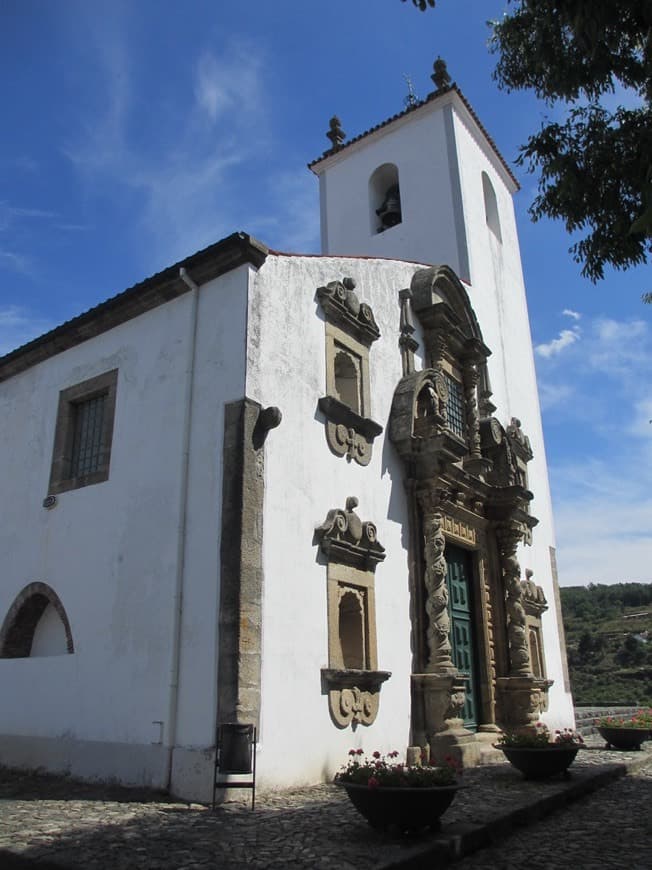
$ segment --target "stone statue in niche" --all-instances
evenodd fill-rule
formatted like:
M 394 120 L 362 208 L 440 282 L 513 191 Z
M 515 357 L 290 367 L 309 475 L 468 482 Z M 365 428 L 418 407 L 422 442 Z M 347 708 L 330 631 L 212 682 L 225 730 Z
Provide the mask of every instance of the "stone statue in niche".
M 432 372 L 432 380 L 427 380 L 421 388 L 417 397 L 414 421 L 414 435 L 426 435 L 432 426 L 444 426 L 447 421 L 447 412 L 448 390 L 444 376 L 439 372 Z

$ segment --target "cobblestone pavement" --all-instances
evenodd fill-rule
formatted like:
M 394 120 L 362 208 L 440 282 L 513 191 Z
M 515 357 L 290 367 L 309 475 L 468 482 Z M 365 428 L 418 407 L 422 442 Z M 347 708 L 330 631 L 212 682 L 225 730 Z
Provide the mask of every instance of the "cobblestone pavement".
M 513 834 L 496 846 L 483 849 L 453 865 L 456 870 L 548 870 L 565 867 L 581 870 L 604 870 L 609 867 L 625 870 L 650 870 L 652 866 L 652 762 L 647 768 L 620 779 L 563 809 L 541 821 Z
M 432 855 L 421 864 L 418 857 L 425 847 L 436 845 L 440 838 L 478 826 L 493 824 L 515 809 L 525 812 L 543 797 L 563 801 L 569 787 L 587 781 L 595 772 L 613 769 L 614 762 L 643 761 L 642 754 L 595 750 L 579 753 L 570 781 L 525 782 L 506 762 L 467 771 L 463 780 L 469 787 L 460 791 L 444 817 L 442 835 L 428 834 L 402 838 L 373 831 L 356 812 L 340 789 L 330 784 L 258 795 L 254 814 L 244 802 L 227 802 L 214 812 L 202 806 L 171 801 L 167 796 L 130 789 L 78 783 L 61 777 L 35 776 L 0 770 L 0 870 L 28 867 L 45 870 L 48 862 L 76 870 L 188 870 L 262 868 L 362 870 L 387 867 L 412 859 L 415 866 L 438 866 Z M 573 862 L 576 868 L 609 867 L 635 869 L 652 867 L 648 825 L 652 788 L 652 755 L 645 753 L 647 768 L 615 782 L 600 791 L 558 811 L 553 817 L 457 863 L 456 868 L 553 868 Z

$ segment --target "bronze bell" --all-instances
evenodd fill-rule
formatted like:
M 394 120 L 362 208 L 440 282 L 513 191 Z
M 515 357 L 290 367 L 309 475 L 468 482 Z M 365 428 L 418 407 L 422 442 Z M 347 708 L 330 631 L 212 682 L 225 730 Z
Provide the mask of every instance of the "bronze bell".
M 401 223 L 402 219 L 400 197 L 399 186 L 396 184 L 390 186 L 387 191 L 382 205 L 376 210 L 376 214 L 381 218 L 383 230 Z

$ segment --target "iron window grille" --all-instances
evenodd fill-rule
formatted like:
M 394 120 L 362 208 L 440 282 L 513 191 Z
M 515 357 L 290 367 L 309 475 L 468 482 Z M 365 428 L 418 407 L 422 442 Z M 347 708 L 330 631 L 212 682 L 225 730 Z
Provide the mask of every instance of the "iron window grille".
M 103 438 L 105 410 L 107 393 L 104 393 L 74 405 L 74 427 L 70 475 L 73 479 L 96 472 L 100 469 L 103 463 Z
M 447 411 L 448 421 L 448 425 L 452 432 L 464 439 L 466 430 L 465 421 L 465 409 L 463 392 L 461 384 L 445 372 L 448 389 Z
M 102 482 L 108 480 L 112 444 L 118 374 L 118 370 L 114 369 L 60 391 L 55 430 L 52 462 L 49 486 L 50 495 Z

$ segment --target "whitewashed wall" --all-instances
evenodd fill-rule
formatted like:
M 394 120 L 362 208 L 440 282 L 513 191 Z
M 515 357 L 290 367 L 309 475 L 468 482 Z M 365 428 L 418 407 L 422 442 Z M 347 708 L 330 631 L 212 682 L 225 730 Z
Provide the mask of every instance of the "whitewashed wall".
M 182 438 L 189 341 L 190 293 L 55 356 L 0 385 L 0 474 L 4 492 L 0 545 L 3 560 L 0 605 L 2 619 L 21 588 L 33 581 L 47 582 L 59 595 L 71 623 L 75 654 L 0 660 L 0 690 L 5 701 L 0 708 L 0 763 L 39 765 L 84 776 L 113 776 L 124 781 L 165 784 L 172 711 L 170 706 L 175 595 L 179 547 Z M 194 715 L 178 717 L 177 742 L 211 744 L 215 705 L 215 640 L 219 570 L 217 554 L 223 403 L 243 396 L 247 271 L 244 267 L 201 289 L 192 444 L 205 458 L 191 463 L 189 513 L 192 529 L 186 549 L 180 701 Z M 47 495 L 59 391 L 113 368 L 119 369 L 109 480 L 60 494 L 55 509 L 45 511 L 40 502 Z
M 401 462 L 386 437 L 393 392 L 402 374 L 398 338 L 399 311 L 398 290 L 409 285 L 414 265 L 363 259 L 270 256 L 257 274 L 251 291 L 249 309 L 250 339 L 247 369 L 247 395 L 265 405 L 277 405 L 284 415 L 280 427 L 270 432 L 266 444 L 264 547 L 263 657 L 261 743 L 258 759 L 261 782 L 278 787 L 298 782 L 315 782 L 334 774 L 352 746 L 384 750 L 405 750 L 409 736 L 411 658 L 408 579 L 406 505 Z M 376 523 L 380 543 L 386 548 L 386 560 L 376 567 L 376 604 L 379 669 L 392 671 L 392 676 L 381 688 L 379 714 L 373 726 L 337 729 L 330 719 L 327 696 L 321 694 L 320 669 L 328 666 L 327 613 L 327 568 L 317 561 L 318 548 L 313 544 L 314 531 L 331 508 L 344 508 L 347 496 L 359 497 L 358 516 Z M 382 337 L 370 347 L 371 417 L 386 429 L 375 441 L 370 465 L 363 467 L 332 454 L 327 444 L 323 419 L 317 407 L 318 399 L 326 394 L 325 324 L 315 293 L 317 287 L 346 276 L 354 278 L 359 298 L 372 306 Z

